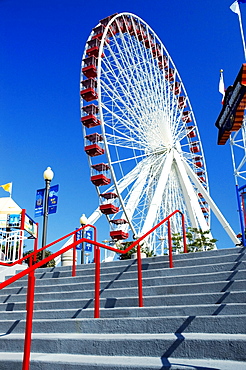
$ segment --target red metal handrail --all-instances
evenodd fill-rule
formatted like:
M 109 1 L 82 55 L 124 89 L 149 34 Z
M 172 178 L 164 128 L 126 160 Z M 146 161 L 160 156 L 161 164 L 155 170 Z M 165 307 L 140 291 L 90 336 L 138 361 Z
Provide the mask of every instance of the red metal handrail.
M 123 250 L 108 246 L 98 243 L 96 243 L 94 251 L 95 259 L 95 297 L 94 314 L 94 318 L 100 318 L 100 311 L 99 313 L 100 306 L 100 247 L 116 252 L 116 253 L 125 254 L 137 245 L 138 276 L 138 287 L 139 303 L 139 307 L 143 307 L 142 281 L 141 258 L 141 249 L 140 242 L 142 241 L 149 235 L 164 223 L 168 220 L 168 235 L 169 257 L 169 267 L 173 269 L 172 248 L 171 223 L 170 222 L 171 217 L 178 213 L 181 215 L 182 223 L 183 244 L 184 248 L 184 253 L 187 253 L 186 233 L 185 228 L 185 221 L 183 213 L 179 210 L 175 210 L 171 214 L 161 221 L 146 233 L 139 238 L 134 242 L 127 248 Z
M 29 370 L 30 366 L 31 339 L 32 333 L 33 314 L 34 304 L 35 282 L 35 270 L 55 258 L 64 253 L 73 247 L 73 255 L 72 276 L 76 275 L 75 259 L 76 251 L 76 246 L 82 242 L 96 243 L 96 230 L 95 226 L 91 225 L 84 225 L 84 226 L 49 244 L 44 247 L 39 249 L 20 259 L 11 264 L 1 263 L 1 265 L 13 266 L 14 265 L 20 263 L 28 258 L 29 258 L 29 267 L 26 269 L 11 277 L 7 280 L 1 283 L 0 284 L 0 289 L 1 289 L 9 285 L 28 274 L 27 296 L 26 301 L 26 322 L 25 335 L 23 361 L 22 370 Z M 74 235 L 74 239 L 72 243 L 47 257 L 40 261 L 34 264 L 33 263 L 36 259 L 37 253 L 67 238 Z M 94 230 L 94 241 L 90 239 L 83 238 L 83 239 L 76 240 L 76 236 L 77 232 L 88 227 L 92 227 Z
M 76 233 L 86 228 L 88 228 L 90 227 L 94 229 L 94 238 L 95 242 L 97 238 L 96 228 L 94 225 L 87 224 L 78 229 L 77 229 L 66 235 L 54 241 L 39 249 L 37 249 L 32 252 L 26 256 L 21 258 L 22 259 L 17 260 L 12 263 L 8 263 L 0 262 L 0 265 L 7 266 L 11 267 L 17 264 L 22 264 L 22 262 L 29 258 L 34 256 L 34 262 L 36 262 L 36 259 L 37 253 L 42 251 L 54 245 L 71 236 L 74 235 L 74 239 L 76 237 Z M 52 259 L 55 257 L 51 258 Z
M 97 243 L 98 246 L 115 252 L 118 253 L 125 254 L 140 243 L 142 241 L 149 235 L 164 223 L 177 213 L 181 214 L 182 224 L 183 243 L 184 249 L 184 253 L 187 253 L 187 247 L 186 238 L 185 225 L 184 216 L 182 212 L 178 210 L 173 211 L 171 214 L 161 221 L 146 233 L 140 237 L 127 248 L 124 250 L 119 249 L 106 245 L 99 243 Z M 170 222 L 169 221 L 168 232 L 168 246 L 172 245 L 171 228 Z M 169 263 L 169 267 L 173 267 L 173 264 Z
M 95 318 L 99 318 L 100 314 L 99 310 L 100 306 L 100 248 L 104 248 L 118 253 L 125 254 L 137 245 L 138 276 L 139 307 L 143 307 L 142 280 L 141 257 L 141 249 L 140 242 L 165 222 L 168 221 L 168 233 L 169 255 L 169 266 L 174 267 L 170 260 L 172 253 L 171 248 L 172 244 L 170 222 L 170 218 L 177 213 L 181 214 L 182 220 L 183 239 L 184 249 L 184 253 L 187 253 L 186 238 L 184 216 L 179 210 L 176 210 L 159 223 L 124 250 L 117 249 L 97 242 L 96 239 L 96 228 L 92 225 L 85 225 L 79 229 L 74 231 L 42 248 L 31 253 L 27 256 L 11 264 L 0 263 L 3 265 L 11 266 L 30 258 L 29 267 L 8 279 L 0 284 L 0 289 L 4 288 L 19 279 L 28 274 L 28 280 L 26 306 L 27 315 L 26 320 L 24 351 L 22 370 L 29 370 L 30 364 L 31 339 L 32 331 L 35 286 L 35 270 L 55 258 L 72 248 L 73 248 L 73 257 L 72 276 L 76 276 L 75 258 L 76 250 L 76 246 L 84 242 L 87 242 L 94 245 L 95 273 L 95 292 L 94 315 Z M 37 253 L 59 242 L 72 235 L 74 235 L 74 239 L 72 243 L 63 248 L 40 261 L 34 264 L 32 263 L 35 261 Z M 76 240 L 76 233 L 81 230 L 88 227 L 94 228 L 94 240 L 83 238 Z

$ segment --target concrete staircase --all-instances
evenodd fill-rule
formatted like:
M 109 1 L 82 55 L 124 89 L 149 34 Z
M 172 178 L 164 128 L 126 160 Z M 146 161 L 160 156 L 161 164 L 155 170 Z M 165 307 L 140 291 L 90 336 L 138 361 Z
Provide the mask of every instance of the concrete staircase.
M 67 267 L 47 269 L 39 269 L 36 274 L 35 306 L 31 362 L 31 370 L 46 370 L 103 369 L 107 370 L 154 369 L 191 369 L 246 370 L 246 267 L 245 248 L 238 247 L 230 249 L 174 256 L 174 269 L 168 269 L 168 256 L 143 259 L 143 278 L 144 308 L 138 308 L 137 272 L 136 260 L 117 261 L 101 264 L 101 319 L 93 319 L 93 308 L 94 264 L 78 266 L 77 277 L 71 277 L 71 269 Z M 26 280 L 23 279 L 0 291 L 0 370 L 21 370 L 25 322 Z

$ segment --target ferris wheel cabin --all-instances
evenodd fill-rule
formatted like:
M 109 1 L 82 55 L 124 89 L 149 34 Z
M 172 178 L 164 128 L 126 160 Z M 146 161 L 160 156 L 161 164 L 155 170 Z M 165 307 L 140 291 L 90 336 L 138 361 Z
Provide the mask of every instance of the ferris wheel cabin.
M 100 194 L 100 197 L 105 199 L 105 203 L 100 205 L 100 207 L 99 208 L 102 213 L 107 215 L 111 214 L 115 214 L 119 212 L 119 207 L 118 207 L 113 203 L 116 198 L 117 200 L 118 196 L 116 193 L 112 192 L 109 192 L 107 193 Z

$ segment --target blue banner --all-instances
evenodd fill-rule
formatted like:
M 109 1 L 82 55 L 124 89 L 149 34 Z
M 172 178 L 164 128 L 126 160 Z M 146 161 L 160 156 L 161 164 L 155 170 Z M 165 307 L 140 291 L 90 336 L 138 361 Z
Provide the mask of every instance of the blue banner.
M 82 236 L 83 230 L 80 230 L 76 232 L 76 241 L 79 241 L 77 240 L 82 239 Z M 78 244 L 76 247 L 77 250 L 82 250 L 82 244 Z
M 92 252 L 92 247 L 93 245 L 87 242 L 85 244 L 85 252 Z M 92 240 L 92 231 L 89 230 L 85 232 L 85 238 L 88 239 Z
M 83 238 L 83 231 L 84 231 L 84 238 L 92 240 L 93 234 L 93 232 L 89 230 L 88 231 L 81 230 L 80 230 L 76 232 L 76 241 Z M 92 249 L 93 245 L 87 242 L 86 242 L 84 247 L 84 251 L 87 252 L 92 252 Z M 82 249 L 82 244 L 80 244 L 76 246 L 77 251 Z
M 48 212 L 49 214 L 56 213 L 57 210 L 58 196 L 59 185 L 55 185 L 55 186 L 50 187 L 48 203 Z
M 36 194 L 35 211 L 35 217 L 38 217 L 43 215 L 44 198 L 44 195 L 45 189 L 39 189 Z
M 59 185 L 55 185 L 50 187 L 49 193 L 48 204 L 48 214 L 56 213 L 57 209 L 58 199 L 58 195 Z M 45 189 L 39 189 L 36 194 L 35 211 L 35 217 L 43 216 L 44 213 Z

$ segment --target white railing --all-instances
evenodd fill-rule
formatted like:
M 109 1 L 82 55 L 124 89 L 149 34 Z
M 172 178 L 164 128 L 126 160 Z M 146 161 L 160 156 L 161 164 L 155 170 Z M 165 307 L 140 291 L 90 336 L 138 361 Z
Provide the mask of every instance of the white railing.
M 5 262 L 13 262 L 23 257 L 23 251 L 24 231 L 22 230 L 8 231 L 0 230 L 0 261 Z

